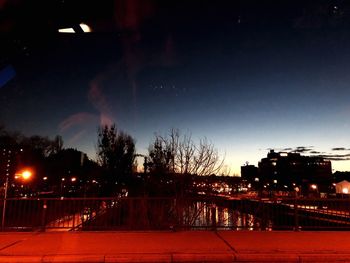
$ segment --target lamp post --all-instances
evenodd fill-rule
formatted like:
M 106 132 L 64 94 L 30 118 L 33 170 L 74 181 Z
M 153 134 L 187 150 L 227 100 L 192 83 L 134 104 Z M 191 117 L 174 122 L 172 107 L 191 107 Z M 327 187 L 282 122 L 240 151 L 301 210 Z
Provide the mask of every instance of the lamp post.
M 9 179 L 9 175 L 7 172 L 6 177 L 4 193 L 3 205 L 2 216 L 2 230 L 4 230 L 5 224 L 6 207 L 8 190 Z M 25 181 L 29 180 L 32 176 L 33 172 L 28 169 L 26 169 L 21 172 L 22 173 L 17 173 L 15 176 L 16 179 L 21 178 Z
M 7 173 L 5 182 L 4 197 L 3 202 L 2 219 L 2 230 L 4 230 L 5 221 L 6 205 L 7 197 L 8 185 L 9 177 Z

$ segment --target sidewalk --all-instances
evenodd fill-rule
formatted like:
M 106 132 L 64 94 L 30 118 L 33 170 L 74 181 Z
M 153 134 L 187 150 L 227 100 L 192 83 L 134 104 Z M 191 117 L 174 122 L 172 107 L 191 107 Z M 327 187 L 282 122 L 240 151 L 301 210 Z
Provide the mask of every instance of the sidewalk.
M 59 232 L 37 233 L 0 233 L 0 262 L 350 262 L 350 232 L 271 232 L 221 231 L 217 232 L 205 231 L 184 231 L 182 232 Z

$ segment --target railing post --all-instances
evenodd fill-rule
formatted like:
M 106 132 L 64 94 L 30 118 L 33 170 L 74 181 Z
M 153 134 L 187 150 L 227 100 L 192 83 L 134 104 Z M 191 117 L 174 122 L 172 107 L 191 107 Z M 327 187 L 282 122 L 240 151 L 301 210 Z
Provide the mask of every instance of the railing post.
M 216 231 L 217 226 L 216 223 L 216 205 L 214 204 L 212 204 L 211 209 L 211 216 L 212 230 L 215 231 Z
M 44 200 L 43 205 L 42 213 L 41 224 L 41 231 L 44 232 L 45 232 L 46 226 L 46 216 L 47 204 L 47 200 Z
M 295 198 L 294 201 L 294 231 L 298 231 L 300 230 L 299 227 L 298 209 L 298 205 L 297 198 Z
M 6 209 L 7 197 L 8 185 L 9 181 L 8 174 L 7 174 L 5 183 L 4 196 L 3 202 L 2 219 L 2 231 L 4 231 L 5 227 L 5 221 Z

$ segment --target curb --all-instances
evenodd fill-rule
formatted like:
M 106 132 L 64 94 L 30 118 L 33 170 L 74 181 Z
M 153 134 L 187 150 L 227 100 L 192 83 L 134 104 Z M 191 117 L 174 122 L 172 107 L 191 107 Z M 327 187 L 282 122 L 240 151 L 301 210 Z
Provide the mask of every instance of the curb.
M 111 263 L 112 262 L 150 262 L 148 263 L 154 262 L 158 262 L 156 263 L 163 262 L 172 262 L 172 255 L 170 254 L 151 254 L 153 253 L 147 254 L 140 254 L 134 253 L 136 254 L 125 254 L 107 255 L 106 254 L 104 263 L 105 262 Z
M 82 262 L 92 263 L 101 262 L 105 262 L 105 258 L 104 255 L 46 255 L 42 257 L 42 261 L 41 262 L 66 262 L 77 262 L 84 263 Z
M 300 262 L 350 262 L 350 254 L 339 254 L 333 253 L 335 254 L 300 254 Z
M 265 254 L 258 254 L 260 253 L 254 254 L 236 254 L 236 258 L 235 261 L 238 262 L 292 262 L 296 263 L 300 262 L 300 257 L 296 254 L 282 254 L 278 253 L 278 254 L 271 252 L 273 253 Z
M 180 263 L 191 262 L 287 262 L 291 263 L 314 262 L 350 262 L 350 254 L 284 254 L 280 253 L 260 254 L 245 254 L 213 253 L 209 254 L 183 253 L 163 253 L 148 254 L 144 253 L 136 254 L 84 255 L 54 255 L 32 256 L 10 256 L 12 255 L 4 256 L 5 255 L 0 256 L 0 262 L 6 262 L 11 263 L 18 262 L 22 263 L 53 262 L 63 262 L 80 263 L 84 262 L 89 263 L 106 262 L 110 263 L 115 262 L 140 262 L 149 263 L 154 262 L 158 263 L 163 262 L 169 263 L 176 262 Z
M 21 263 L 19 262 L 28 263 L 42 262 L 43 257 L 41 256 L 0 256 L 0 262 L 5 262 L 12 263 L 16 262 Z
M 178 254 L 173 254 L 172 258 L 172 262 L 222 262 L 234 262 L 235 258 L 234 254 L 228 254 L 224 253 L 218 254 L 192 254 L 194 253 L 188 254 L 184 253 L 180 253 Z

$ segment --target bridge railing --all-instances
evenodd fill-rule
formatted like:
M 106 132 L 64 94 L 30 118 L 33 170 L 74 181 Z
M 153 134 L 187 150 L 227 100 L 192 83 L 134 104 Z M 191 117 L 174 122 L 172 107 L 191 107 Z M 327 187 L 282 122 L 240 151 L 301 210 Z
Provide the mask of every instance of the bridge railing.
M 242 229 L 275 230 L 340 230 L 346 229 L 350 230 L 350 199 L 319 199 L 297 198 L 275 198 L 269 199 L 239 199 L 234 202 L 234 210 L 238 211 L 241 213 L 250 215 L 253 219 L 249 222 L 247 222 L 241 226 Z
M 350 199 L 232 199 L 220 197 L 176 198 L 149 198 L 142 197 L 138 198 L 10 198 L 0 201 L 0 211 L 2 215 L 2 231 L 12 230 L 17 231 L 39 231 L 64 230 L 77 231 L 100 230 L 166 230 L 199 229 L 256 230 L 307 230 L 311 229 L 324 230 L 350 229 Z M 5 210 L 3 204 L 6 203 Z

